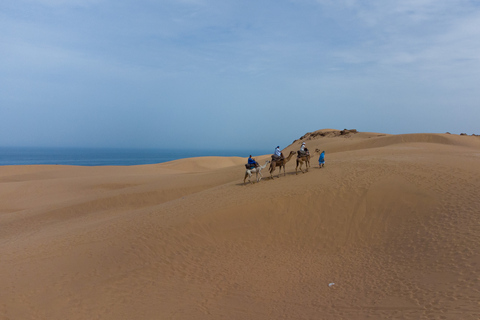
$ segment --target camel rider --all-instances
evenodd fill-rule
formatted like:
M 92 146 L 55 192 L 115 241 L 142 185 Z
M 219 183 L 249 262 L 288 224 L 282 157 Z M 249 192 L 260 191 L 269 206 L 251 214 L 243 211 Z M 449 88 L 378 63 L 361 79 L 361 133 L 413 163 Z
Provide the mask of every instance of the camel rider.
M 279 146 L 277 146 L 274 152 L 274 155 L 272 155 L 272 160 L 276 161 L 280 160 L 284 158 L 282 151 L 281 151 Z
M 302 144 L 300 148 L 300 151 L 298 153 L 299 156 L 306 155 L 310 154 L 309 153 L 307 147 L 306 149 L 306 145 L 305 142 L 302 142 Z
M 252 158 L 252 155 L 250 155 L 248 159 L 248 169 L 253 168 L 259 167 L 258 162 L 254 161 L 256 160 Z

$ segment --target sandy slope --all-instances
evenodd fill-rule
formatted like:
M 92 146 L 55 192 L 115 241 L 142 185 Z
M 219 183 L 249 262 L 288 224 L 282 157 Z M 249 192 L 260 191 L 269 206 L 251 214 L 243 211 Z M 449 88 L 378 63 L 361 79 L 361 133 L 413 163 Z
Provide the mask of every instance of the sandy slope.
M 287 175 L 243 186 L 244 158 L 196 158 L 155 165 L 118 167 L 18 166 L 0 167 L 0 319 L 436 319 L 479 319 L 480 312 L 480 137 L 433 134 L 388 135 L 373 133 L 358 133 L 345 136 L 318 136 L 306 141 L 308 148 L 326 150 L 326 168 L 317 169 L 316 156 L 308 173 L 295 175 L 295 159 L 287 163 Z M 297 150 L 301 141 L 296 141 L 284 151 Z M 269 157 L 259 156 L 261 164 Z

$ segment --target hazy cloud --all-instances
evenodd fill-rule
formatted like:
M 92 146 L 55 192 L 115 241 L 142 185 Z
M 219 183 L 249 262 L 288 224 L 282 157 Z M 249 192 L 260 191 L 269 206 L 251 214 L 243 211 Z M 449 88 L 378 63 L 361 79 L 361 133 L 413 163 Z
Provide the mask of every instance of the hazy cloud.
M 64 1 L 60 0 L 8 1 L 0 3 L 0 70 L 0 145 L 83 145 L 167 147 L 180 142 L 184 146 L 225 147 L 231 140 L 246 147 L 255 142 L 255 148 L 290 140 L 308 131 L 327 127 L 340 128 L 351 126 L 363 131 L 404 132 L 472 132 L 478 128 L 478 103 L 480 95 L 475 88 L 479 80 L 480 10 L 478 1 L 458 0 L 375 1 L 337 0 L 254 1 L 234 2 L 199 0 L 167 1 Z

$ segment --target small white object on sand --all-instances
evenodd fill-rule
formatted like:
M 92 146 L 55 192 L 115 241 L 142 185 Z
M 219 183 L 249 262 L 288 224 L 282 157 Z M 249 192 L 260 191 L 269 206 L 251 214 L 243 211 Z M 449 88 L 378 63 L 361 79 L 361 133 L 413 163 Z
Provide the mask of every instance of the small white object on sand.
M 335 283 L 329 283 L 329 285 L 327 286 L 331 287 L 335 285 Z

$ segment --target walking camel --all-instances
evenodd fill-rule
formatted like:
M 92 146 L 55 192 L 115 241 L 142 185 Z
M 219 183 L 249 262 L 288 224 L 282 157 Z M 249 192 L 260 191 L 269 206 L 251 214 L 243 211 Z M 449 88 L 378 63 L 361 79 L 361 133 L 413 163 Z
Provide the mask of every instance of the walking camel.
M 301 156 L 299 155 L 298 154 L 296 161 L 296 166 L 295 173 L 298 174 L 297 168 L 298 170 L 299 168 L 301 172 L 304 173 L 303 169 L 302 171 L 302 166 L 305 161 L 305 172 L 307 172 L 310 165 L 310 154 L 305 154 Z
M 308 168 L 310 167 L 310 155 L 309 153 L 301 156 L 298 156 L 296 162 L 296 174 L 298 174 L 297 168 L 298 169 L 299 169 L 304 173 L 303 169 L 302 171 L 302 166 L 305 161 L 305 172 L 308 172 Z M 318 152 L 319 154 L 320 152 L 321 151 L 317 148 L 314 152 L 314 154 Z
M 272 161 L 270 164 L 269 172 L 270 170 L 270 176 L 273 180 L 273 172 L 275 171 L 276 167 L 279 167 L 279 171 L 278 176 L 279 177 L 281 172 L 282 166 L 284 171 L 284 177 L 285 175 L 285 166 L 286 164 L 291 158 L 295 153 L 295 151 L 291 151 L 288 157 L 276 161 L 272 160 Z
M 259 182 L 262 178 L 261 170 L 265 168 L 270 161 L 271 160 L 267 160 L 265 164 L 261 166 L 255 168 L 249 169 L 246 170 L 244 180 L 244 185 L 246 182 L 247 175 L 250 183 L 251 182 L 250 180 L 253 172 L 254 174 L 255 172 L 257 182 Z M 260 178 L 259 176 L 260 174 Z

